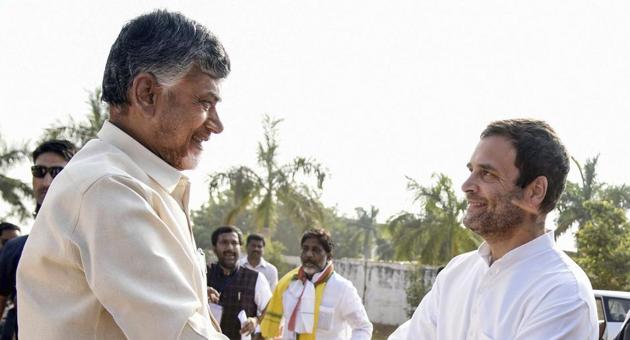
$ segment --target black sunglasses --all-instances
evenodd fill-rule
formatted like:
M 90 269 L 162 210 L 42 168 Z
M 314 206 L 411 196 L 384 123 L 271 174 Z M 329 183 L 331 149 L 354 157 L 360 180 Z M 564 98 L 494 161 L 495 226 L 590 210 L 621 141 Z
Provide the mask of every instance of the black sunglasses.
M 47 167 L 39 165 L 33 165 L 31 168 L 32 177 L 41 178 L 45 177 L 46 173 L 50 174 L 52 178 L 55 178 L 63 169 L 63 167 L 59 166 Z

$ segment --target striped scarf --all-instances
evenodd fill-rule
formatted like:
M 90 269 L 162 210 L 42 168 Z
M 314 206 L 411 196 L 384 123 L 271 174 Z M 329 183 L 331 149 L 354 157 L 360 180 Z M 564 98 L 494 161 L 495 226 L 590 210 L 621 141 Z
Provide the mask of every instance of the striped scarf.
M 267 306 L 260 327 L 261 332 L 263 337 L 277 337 L 280 333 L 280 327 L 284 313 L 283 306 L 283 295 L 291 283 L 298 280 L 304 283 L 307 279 L 301 266 L 289 272 L 279 281 Z M 319 312 L 319 307 L 321 303 L 325 286 L 328 280 L 334 272 L 332 261 L 324 270 L 322 274 L 315 284 L 315 304 L 313 329 L 312 333 L 303 333 L 299 335 L 299 340 L 314 340 L 317 327 Z M 294 308 L 287 317 L 289 317 L 289 329 L 291 329 L 291 320 L 293 320 L 293 327 L 299 311 L 300 300 L 298 300 Z

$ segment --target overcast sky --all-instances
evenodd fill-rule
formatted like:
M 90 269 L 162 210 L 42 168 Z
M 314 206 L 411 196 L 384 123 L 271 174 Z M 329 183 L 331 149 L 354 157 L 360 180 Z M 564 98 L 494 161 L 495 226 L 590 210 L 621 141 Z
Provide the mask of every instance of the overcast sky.
M 601 153 L 598 171 L 601 180 L 611 183 L 630 182 L 628 151 L 630 72 L 630 3 L 626 1 L 340 1 L 189 1 L 179 2 L 147 1 L 0 1 L 0 134 L 13 143 L 37 138 L 45 127 L 70 115 L 80 120 L 87 112 L 87 93 L 100 85 L 107 54 L 122 25 L 135 16 L 161 7 L 179 11 L 203 24 L 219 36 L 232 60 L 233 72 L 223 85 L 223 101 L 218 108 L 226 130 L 211 140 L 199 168 L 189 174 L 194 184 L 191 206 L 196 207 L 207 199 L 206 174 L 236 165 L 255 165 L 255 146 L 262 136 L 261 122 L 264 112 L 286 120 L 280 125 L 280 159 L 287 162 L 297 155 L 313 157 L 330 169 L 331 177 L 325 182 L 324 203 L 350 215 L 357 206 L 380 208 L 382 221 L 403 209 L 412 209 L 405 175 L 430 185 L 432 173 L 443 172 L 452 178 L 458 190 L 468 171 L 465 166 L 477 142 L 480 131 L 492 120 L 517 117 L 544 118 L 556 129 L 573 156 L 580 160 Z M 27 163 L 9 173 L 30 182 Z M 576 181 L 579 175 L 573 167 L 569 178 Z

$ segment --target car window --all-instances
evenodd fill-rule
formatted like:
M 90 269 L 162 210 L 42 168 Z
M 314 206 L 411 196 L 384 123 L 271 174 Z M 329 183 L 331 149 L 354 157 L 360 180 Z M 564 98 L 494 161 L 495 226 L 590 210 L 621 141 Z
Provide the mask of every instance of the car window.
M 627 313 L 630 308 L 630 299 L 615 298 L 609 297 L 604 297 L 604 301 L 605 309 L 607 316 L 608 322 L 623 322 Z
M 601 298 L 597 297 L 596 300 L 596 305 L 598 320 L 605 320 L 603 308 L 603 303 Z

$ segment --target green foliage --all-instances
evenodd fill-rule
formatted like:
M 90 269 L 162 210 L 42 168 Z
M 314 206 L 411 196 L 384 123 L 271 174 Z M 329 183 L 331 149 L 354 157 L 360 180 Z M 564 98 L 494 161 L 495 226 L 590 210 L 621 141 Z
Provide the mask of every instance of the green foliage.
M 400 260 L 418 260 L 425 264 L 438 265 L 446 263 L 454 256 L 477 248 L 481 241 L 479 237 L 464 227 L 461 222 L 466 205 L 465 200 L 458 199 L 452 187 L 452 181 L 444 174 L 432 175 L 437 180 L 433 186 L 426 187 L 419 184 L 414 179 L 409 179 L 408 188 L 414 195 L 414 201 L 420 204 L 422 210 L 419 214 L 403 212 L 391 219 L 388 226 L 394 246 L 395 259 Z
M 576 233 L 577 253 L 576 261 L 588 275 L 594 288 L 598 289 L 621 290 L 630 290 L 630 225 L 623 209 L 617 207 L 609 201 L 596 201 L 590 200 L 582 204 L 589 218 Z
M 360 207 L 355 208 L 356 214 L 356 220 L 349 220 L 348 227 L 355 229 L 355 233 L 351 239 L 353 243 L 357 243 L 362 245 L 363 259 L 367 260 L 372 258 L 372 251 L 376 240 L 380 238 L 379 232 L 382 226 L 376 223 L 376 217 L 378 214 L 379 210 L 373 206 L 372 206 L 369 213 L 364 209 Z
M 289 264 L 284 262 L 283 255 L 285 252 L 285 248 L 283 244 L 277 241 L 267 242 L 265 249 L 265 254 L 264 256 L 265 260 L 277 267 L 278 273 L 278 278 L 280 278 L 294 268 Z
M 323 216 L 323 207 L 319 199 L 326 172 L 320 164 L 302 157 L 298 157 L 288 164 L 278 165 L 277 158 L 277 153 L 279 146 L 277 141 L 278 125 L 282 120 L 265 115 L 263 122 L 264 136 L 264 141 L 258 144 L 258 164 L 261 171 L 257 172 L 245 166 L 236 167 L 226 172 L 215 173 L 210 176 L 210 184 L 209 188 L 211 193 L 224 192 L 227 188 L 231 192 L 234 205 L 225 217 L 224 224 L 233 224 L 237 217 L 247 210 L 252 210 L 253 222 L 257 231 L 262 231 L 266 236 L 271 236 L 273 231 L 278 225 L 278 212 L 281 208 L 285 210 L 292 221 L 303 229 L 316 226 L 322 226 Z M 297 180 L 298 176 L 315 179 L 315 189 Z
M 9 146 L 0 135 L 0 196 L 2 200 L 9 204 L 11 207 L 6 217 L 13 216 L 17 216 L 22 222 L 31 215 L 23 202 L 26 198 L 31 198 L 33 194 L 30 186 L 19 180 L 6 175 L 11 168 L 28 158 L 28 153 L 26 145 L 18 146 Z
M 419 304 L 430 288 L 425 287 L 424 282 L 424 268 L 418 265 L 415 270 L 411 271 L 411 272 L 408 278 L 408 283 L 406 288 L 407 306 L 406 310 L 408 317 L 411 317 Z
M 193 226 L 193 231 L 198 247 L 205 249 L 212 249 L 211 236 L 212 232 L 217 228 L 225 224 L 225 217 L 234 207 L 234 203 L 232 200 L 233 195 L 229 190 L 225 192 L 215 193 L 209 197 L 209 201 L 204 204 L 198 209 L 191 212 L 191 218 Z M 245 235 L 254 231 L 251 222 L 252 217 L 250 212 L 246 211 L 235 219 L 233 225 L 237 226 Z
M 594 157 L 587 159 L 583 166 L 574 158 L 572 158 L 581 176 L 581 183 L 576 183 L 568 181 L 564 192 L 557 203 L 558 215 L 556 222 L 555 236 L 558 237 L 569 229 L 572 225 L 577 225 L 578 229 L 582 228 L 591 217 L 588 209 L 585 208 L 584 203 L 592 200 L 597 201 L 608 201 L 614 206 L 626 210 L 630 208 L 630 187 L 623 185 L 619 186 L 606 184 L 598 181 L 596 170 L 599 155 Z
M 72 142 L 79 148 L 86 144 L 91 139 L 95 138 L 102 125 L 109 117 L 109 109 L 106 103 L 101 101 L 101 89 L 97 88 L 94 92 L 89 93 L 87 104 L 90 106 L 90 111 L 87 116 L 87 121 L 77 121 L 69 115 L 67 122 L 58 122 L 44 131 L 44 135 L 40 138 L 39 143 L 52 139 L 66 139 Z

